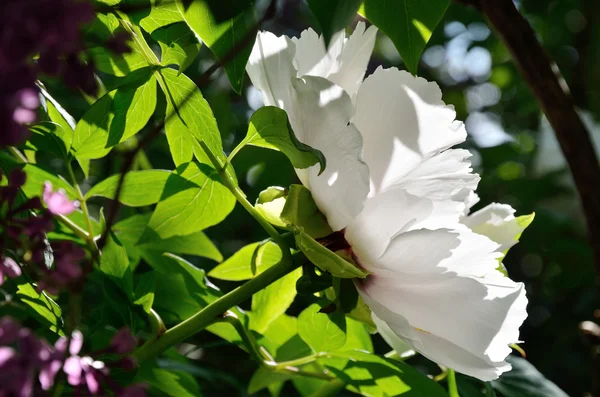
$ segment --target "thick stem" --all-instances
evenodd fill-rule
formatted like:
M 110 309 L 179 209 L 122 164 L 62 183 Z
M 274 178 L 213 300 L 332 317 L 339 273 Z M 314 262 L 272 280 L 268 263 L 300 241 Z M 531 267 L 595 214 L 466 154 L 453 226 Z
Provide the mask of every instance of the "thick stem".
M 447 371 L 447 377 L 449 396 L 452 397 L 460 397 L 456 381 L 456 375 L 454 371 L 455 370 L 449 369 Z
M 574 101 L 569 94 L 565 83 L 552 68 L 557 69 L 538 41 L 534 31 L 524 17 L 520 14 L 512 0 L 455 0 L 476 6 L 488 19 L 510 51 L 525 80 L 530 87 L 554 130 L 562 151 L 571 170 L 581 201 L 586 218 L 590 241 L 595 254 L 597 281 L 600 276 L 600 185 L 597 180 L 600 176 L 600 165 L 587 130 L 575 109 Z
M 197 313 L 147 343 L 134 352 L 133 355 L 139 363 L 156 356 L 168 348 L 183 341 L 188 338 L 201 331 L 214 322 L 231 308 L 241 303 L 249 298 L 254 294 L 292 271 L 301 265 L 300 260 L 291 260 L 289 261 L 282 261 L 266 270 L 254 278 L 211 303 Z

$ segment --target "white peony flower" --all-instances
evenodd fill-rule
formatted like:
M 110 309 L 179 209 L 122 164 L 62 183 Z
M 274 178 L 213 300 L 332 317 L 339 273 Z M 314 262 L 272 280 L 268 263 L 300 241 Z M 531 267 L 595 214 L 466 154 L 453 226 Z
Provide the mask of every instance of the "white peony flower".
M 321 151 L 328 162 L 325 172 L 318 176 L 318 165 L 297 172 L 303 184 L 310 189 L 314 198 L 333 230 L 342 230 L 358 263 L 372 274 L 356 283 L 361 296 L 372 310 L 373 319 L 382 335 L 392 347 L 403 346 L 398 337 L 425 356 L 442 365 L 483 380 L 492 380 L 511 368 L 504 360 L 510 352 L 509 344 L 518 342 L 519 328 L 526 317 L 526 298 L 523 284 L 513 282 L 497 270 L 502 253 L 509 244 L 503 239 L 515 230 L 504 231 L 501 223 L 487 213 L 505 210 L 503 220 L 509 220 L 515 210 L 507 206 L 492 207 L 464 217 L 480 177 L 472 172 L 468 151 L 451 147 L 466 140 L 464 124 L 456 120 L 454 109 L 443 103 L 438 85 L 393 68 L 377 70 L 363 81 L 367 64 L 375 42 L 376 29 L 360 23 L 348 39 L 342 31 L 334 37 L 326 52 L 323 39 L 310 29 L 298 38 L 278 37 L 265 31 L 259 34 L 247 67 L 252 82 L 262 93 L 265 104 L 285 109 L 298 140 Z M 489 238 L 481 234 L 492 229 L 498 232 Z M 491 222 L 499 229 L 482 227 Z

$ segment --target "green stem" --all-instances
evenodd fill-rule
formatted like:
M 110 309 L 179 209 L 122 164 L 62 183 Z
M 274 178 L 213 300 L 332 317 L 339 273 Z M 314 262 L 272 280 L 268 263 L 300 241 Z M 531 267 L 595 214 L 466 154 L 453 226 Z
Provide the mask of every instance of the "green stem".
M 264 363 L 264 358 L 255 339 L 244 326 L 237 315 L 237 314 L 229 310 L 224 316 L 222 320 L 232 325 L 240 336 L 243 342 L 246 346 L 251 357 L 260 364 Z
M 156 338 L 160 336 L 166 332 L 166 328 L 162 319 L 158 313 L 153 309 L 150 309 L 148 316 L 151 327 L 153 334 Z
M 98 249 L 95 240 L 94 232 L 89 212 L 87 205 L 86 200 L 81 190 L 76 178 L 70 161 L 66 161 L 66 167 L 77 195 L 77 199 L 79 200 L 84 217 L 86 221 L 87 231 L 88 235 L 86 241 L 92 252 L 97 253 Z
M 162 335 L 148 342 L 133 353 L 139 363 L 156 356 L 168 348 L 185 340 L 213 323 L 217 318 L 225 313 L 231 308 L 241 303 L 249 298 L 254 294 L 292 271 L 301 265 L 301 261 L 297 260 L 282 261 L 266 270 L 254 278 L 211 303 L 195 314 L 167 331 Z
M 455 371 L 451 369 L 448 369 L 447 372 L 448 376 L 447 379 L 449 395 L 451 397 L 460 397 L 458 390 Z
M 89 237 L 88 233 L 80 227 L 67 217 L 59 214 L 60 215 L 55 215 L 58 220 L 70 229 L 80 238 L 84 241 L 88 241 Z
M 150 66 L 160 65 L 160 62 L 143 37 L 143 33 L 141 31 L 138 27 L 133 25 L 127 20 L 123 19 L 119 16 L 121 24 L 125 29 L 131 36 L 134 42 L 139 49 L 142 55 Z
M 202 141 L 198 141 L 214 166 L 226 187 L 230 190 L 237 200 L 246 210 L 261 226 L 281 249 L 284 260 L 289 260 L 290 253 L 288 245 L 279 233 L 254 207 L 247 199 L 244 193 L 237 185 L 237 184 L 229 174 L 227 168 L 227 164 L 223 164 L 221 160 L 216 157 L 208 146 Z

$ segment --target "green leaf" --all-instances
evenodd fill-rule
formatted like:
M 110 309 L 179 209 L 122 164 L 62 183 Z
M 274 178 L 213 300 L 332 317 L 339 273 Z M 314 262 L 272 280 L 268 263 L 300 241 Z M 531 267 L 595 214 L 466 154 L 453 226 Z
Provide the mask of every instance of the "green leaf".
M 287 115 L 285 111 L 276 107 L 270 106 L 265 106 L 257 110 L 251 117 L 246 137 L 242 141 L 235 150 L 236 151 L 246 145 L 250 145 L 280 151 L 286 155 L 295 168 L 306 168 L 320 162 L 321 172 L 325 169 L 325 158 L 320 151 L 298 141 L 288 121 Z
M 275 242 L 267 242 L 258 249 L 261 243 L 257 242 L 245 246 L 225 261 L 210 271 L 208 275 L 215 278 L 232 281 L 240 281 L 250 279 L 259 273 L 274 265 L 280 261 L 282 256 L 281 251 Z M 252 259 L 255 255 L 256 272 L 252 272 Z
M 379 397 L 394 396 L 417 397 L 425 396 L 432 397 L 448 397 L 447 391 L 438 384 L 404 362 L 389 359 L 361 351 L 337 352 L 336 357 L 347 357 L 347 364 L 343 370 L 325 364 L 338 378 L 347 383 L 347 388 L 352 391 L 368 397 Z
M 324 215 L 319 210 L 313 199 L 310 191 L 302 185 L 294 184 L 290 186 L 285 205 L 281 213 L 281 220 L 288 225 L 303 229 L 304 233 L 313 238 L 321 238 L 329 235 L 333 233 Z
M 242 50 L 236 50 L 242 40 L 251 33 L 257 22 L 254 7 L 250 7 L 231 19 L 222 22 L 218 22 L 209 5 L 209 1 L 203 0 L 192 1 L 186 9 L 182 1 L 178 0 L 178 6 L 183 15 L 186 22 L 190 27 L 210 49 L 220 62 L 225 64 L 226 73 L 233 88 L 237 93 L 241 93 L 246 66 L 254 41 L 254 36 Z M 237 54 L 230 60 L 225 58 L 235 50 Z
M 330 273 L 335 277 L 346 278 L 364 278 L 368 274 L 356 266 L 326 248 L 300 229 L 295 232 L 295 238 L 298 249 L 300 249 L 312 263 L 321 269 Z
M 302 339 L 310 346 L 315 353 L 326 352 L 330 352 L 338 349 L 346 344 L 346 320 L 344 315 L 340 312 L 326 313 L 320 313 L 321 309 L 329 303 L 321 304 L 316 303 L 311 305 L 298 316 L 298 333 Z
M 144 251 L 141 256 L 156 270 L 159 281 L 156 285 L 154 307 L 166 323 L 174 323 L 188 318 L 194 314 L 221 295 L 219 291 L 208 285 L 205 280 L 205 274 L 203 270 L 196 267 L 178 256 L 170 254 L 160 255 Z
M 491 382 L 493 388 L 504 395 L 508 396 L 531 397 L 567 397 L 567 394 L 542 374 L 530 363 L 524 359 L 513 355 L 509 355 L 506 360 L 512 365 L 512 370 L 504 374 L 497 380 Z
M 101 47 L 92 48 L 88 50 L 94 62 L 94 66 L 99 70 L 105 73 L 120 77 L 126 76 L 130 73 L 141 68 L 148 66 L 148 64 L 145 58 L 137 46 L 133 45 L 131 40 L 127 42 L 132 52 L 126 53 L 118 54 L 111 51 L 107 48 Z
M 234 195 L 219 181 L 217 171 L 205 164 L 199 163 L 189 163 L 181 166 L 168 179 L 163 191 L 163 195 L 150 219 L 147 232 L 142 238 L 142 242 L 147 242 L 157 235 L 160 239 L 164 239 L 178 235 L 182 236 L 194 233 L 219 223 L 232 211 L 236 201 Z
M 202 152 L 202 149 L 187 127 L 182 121 L 178 115 L 174 114 L 174 109 L 169 100 L 167 103 L 165 121 L 165 131 L 171 155 L 176 168 L 182 164 L 192 161 L 195 152 L 198 153 Z
M 45 110 L 49 120 L 59 126 L 54 132 L 63 142 L 65 148 L 67 153 L 70 152 L 73 136 L 73 132 L 76 125 L 76 121 L 43 87 L 39 87 L 44 99 L 43 104 L 42 104 Z
M 199 141 L 204 141 L 214 155 L 225 161 L 220 134 L 215 117 L 208 103 L 204 98 L 195 83 L 186 76 L 172 69 L 163 69 L 158 72 L 162 78 L 161 86 L 169 103 L 175 111 L 179 120 L 172 127 L 180 129 L 182 125 L 186 127 L 190 134 Z M 171 114 L 168 108 L 167 117 Z M 168 143 L 171 145 L 171 138 Z M 181 131 L 179 135 L 184 134 Z
M 60 189 L 64 189 L 69 199 L 74 200 L 77 196 L 74 188 L 66 181 L 62 178 L 32 163 L 28 163 L 23 167 L 23 171 L 28 175 L 25 183 L 21 188 L 25 195 L 30 198 L 42 195 L 45 182 L 51 182 L 54 190 Z
M 392 2 L 377 0 L 364 0 L 359 13 L 385 33 L 393 42 L 410 72 L 416 74 L 420 57 L 435 28 L 442 18 L 451 0 L 429 0 L 425 6 L 420 0 L 400 0 Z
M 152 390 L 160 391 L 160 395 L 176 397 L 195 397 L 202 396 L 201 389 L 192 375 L 180 370 L 170 369 L 168 370 L 160 368 L 153 362 L 142 365 L 135 378 L 134 383 L 141 382 L 148 384 Z
M 260 192 L 255 207 L 258 212 L 270 223 L 281 228 L 288 229 L 287 225 L 281 220 L 281 214 L 286 203 L 287 189 L 275 186 L 272 186 Z
M 168 179 L 173 175 L 170 171 L 162 170 L 146 170 L 142 171 L 131 171 L 126 174 L 119 197 L 119 201 L 126 205 L 134 207 L 145 206 L 157 203 L 160 199 Z M 95 185 L 86 193 L 85 198 L 87 200 L 93 197 L 103 197 L 111 199 L 115 199 L 116 190 L 120 179 L 120 174 L 116 174 Z
M 336 298 L 336 303 L 339 309 L 344 313 L 350 313 L 357 307 L 359 295 L 357 290 L 352 280 L 349 279 L 335 278 L 333 284 L 335 290 Z
M 29 129 L 32 134 L 27 143 L 27 149 L 38 151 L 46 152 L 60 158 L 65 159 L 67 158 L 67 150 L 64 142 L 61 137 L 65 135 L 65 134 L 61 126 L 52 122 L 42 122 L 33 126 Z
M 109 232 L 107 242 L 101 253 L 100 262 L 100 270 L 120 287 L 130 299 L 133 295 L 133 279 L 129 262 L 129 258 L 125 249 L 118 238 L 114 234 L 113 232 Z
M 36 289 L 30 283 L 26 283 L 18 285 L 17 290 L 16 297 L 26 305 L 31 314 L 38 318 L 48 325 L 50 330 L 60 335 L 65 335 L 62 331 L 63 321 L 61 307 L 48 296 L 44 292 L 38 293 Z
M 143 29 L 149 33 L 153 33 L 156 29 L 178 22 L 183 21 L 183 17 L 175 1 L 171 0 L 152 0 L 152 6 L 149 14 L 140 20 L 139 24 Z
M 156 275 L 155 271 L 145 273 L 138 278 L 135 286 L 134 297 L 134 304 L 142 306 L 143 310 L 147 313 L 149 313 L 154 301 L 154 292 L 156 284 Z
M 308 5 L 315 16 L 321 28 L 326 44 L 328 44 L 334 34 L 339 31 L 347 27 L 353 21 L 363 0 L 307 0 Z
M 156 82 L 149 68 L 143 68 L 126 77 L 128 83 L 106 94 L 93 104 L 78 123 L 74 133 L 73 148 L 78 159 L 94 159 L 103 157 L 116 145 L 139 132 L 147 123 L 154 112 L 156 105 Z
M 150 219 L 151 213 L 135 215 L 119 222 L 113 226 L 113 230 L 123 243 L 133 250 L 137 249 L 155 252 L 159 254 L 170 253 L 201 256 L 219 262 L 223 260 L 221 253 L 209 238 L 202 232 L 198 232 L 183 236 L 174 236 L 165 240 L 153 241 L 149 243 L 138 243 L 144 232 Z
M 252 314 L 250 317 L 250 329 L 262 334 L 269 328 L 270 324 L 280 316 L 285 313 L 294 300 L 296 293 L 296 283 L 302 274 L 302 269 L 298 268 L 260 291 L 253 295 L 252 300 Z
M 253 394 L 273 384 L 282 383 L 288 380 L 292 377 L 290 374 L 284 373 L 280 373 L 269 370 L 262 367 L 259 367 L 254 373 L 249 383 L 248 388 L 248 393 Z
M 193 61 L 196 56 L 201 46 L 194 34 L 184 22 L 179 22 L 156 30 L 152 33 L 151 37 L 159 43 L 161 50 L 161 64 L 166 66 L 173 64 L 178 65 L 178 69 L 181 74 Z

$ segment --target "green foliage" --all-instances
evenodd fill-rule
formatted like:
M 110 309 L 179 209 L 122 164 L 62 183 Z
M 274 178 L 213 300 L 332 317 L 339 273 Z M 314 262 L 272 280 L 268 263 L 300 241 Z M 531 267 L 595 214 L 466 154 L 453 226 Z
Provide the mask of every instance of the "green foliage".
M 310 306 L 301 313 L 298 317 L 298 333 L 303 340 L 308 344 L 315 353 L 328 352 L 336 350 L 343 346 L 346 342 L 346 320 L 344 314 L 339 312 L 327 313 L 322 312 L 323 310 L 327 311 L 327 307 L 328 303 L 320 304 L 315 303 Z
M 103 157 L 111 151 L 112 147 L 136 134 L 147 124 L 156 107 L 156 82 L 149 68 L 143 68 L 126 77 L 126 82 L 117 89 L 106 94 L 93 104 L 77 124 L 74 133 L 72 147 L 75 156 L 78 160 L 95 159 Z
M 274 265 L 280 261 L 282 256 L 279 247 L 275 244 L 271 242 L 266 242 L 265 244 L 257 243 L 249 244 L 238 251 L 232 256 L 209 272 L 209 276 L 223 280 L 236 281 L 248 280 L 257 274 Z M 253 261 L 255 265 L 253 271 Z
M 152 34 L 152 38 L 158 42 L 161 49 L 161 64 L 166 66 L 173 64 L 177 65 L 180 72 L 182 72 L 189 67 L 196 57 L 201 46 L 194 34 L 184 22 L 178 22 L 155 30 Z
M 328 44 L 334 34 L 339 31 L 347 27 L 353 20 L 363 0 L 307 0 L 308 4 L 312 12 L 315 16 L 321 28 L 326 44 Z
M 235 199 L 226 187 L 222 185 L 215 170 L 204 164 L 191 162 L 178 167 L 174 174 L 168 178 L 163 193 L 149 222 L 147 231 L 142 238 L 146 241 L 151 241 L 156 236 L 164 239 L 174 236 L 182 236 L 194 233 L 216 224 L 223 220 L 231 211 L 235 203 Z
M 395 2 L 389 2 L 378 0 L 365 0 L 359 12 L 372 23 L 384 32 L 393 42 L 409 71 L 416 75 L 420 57 L 435 28 L 442 18 L 451 0 L 429 0 L 425 6 L 419 0 L 399 0 Z
M 499 379 L 491 382 L 494 389 L 503 395 L 512 396 L 535 397 L 565 397 L 568 395 L 543 375 L 531 364 L 525 359 L 515 356 L 510 356 L 506 359 L 512 366 L 513 369 Z
M 157 203 L 160 199 L 168 179 L 174 174 L 165 170 L 148 170 L 144 171 L 129 172 L 125 177 L 120 194 L 118 198 L 120 202 L 126 205 L 134 207 L 145 206 Z M 95 185 L 85 194 L 85 199 L 98 196 L 111 199 L 115 199 L 116 192 L 120 178 L 120 174 L 114 175 Z
M 290 186 L 285 205 L 280 216 L 282 221 L 288 225 L 301 229 L 303 233 L 313 238 L 321 238 L 329 235 L 333 233 L 325 217 L 321 213 L 315 203 L 309 190 L 302 185 L 295 184 Z M 311 243 L 303 243 L 305 245 Z
M 222 63 L 233 49 L 241 45 L 243 49 L 237 49 L 235 57 L 225 64 L 225 69 L 231 85 L 236 92 L 241 93 L 246 64 L 254 42 L 254 38 L 247 43 L 242 42 L 243 38 L 251 32 L 257 21 L 254 8 L 250 7 L 231 19 L 220 21 L 216 19 L 208 1 L 204 0 L 193 1 L 186 5 L 184 0 L 177 0 L 179 8 L 183 15 L 186 22 L 191 28 L 211 50 Z
M 26 310 L 32 313 L 33 316 L 38 318 L 43 321 L 49 330 L 60 335 L 64 335 L 62 328 L 63 326 L 62 311 L 59 305 L 44 292 L 38 292 L 35 287 L 28 283 L 24 283 L 17 286 L 17 290 L 16 297 L 26 305 Z
M 267 106 L 259 109 L 252 115 L 246 136 L 240 143 L 234 151 L 234 153 L 246 145 L 262 147 L 269 149 L 278 150 L 285 154 L 295 168 L 306 168 L 320 162 L 321 172 L 325 169 L 325 158 L 321 152 L 306 145 L 298 141 L 288 121 L 287 114 L 282 110 L 276 107 L 271 106 Z
M 367 273 L 360 269 L 355 265 L 349 262 L 326 248 L 303 231 L 299 229 L 294 232 L 297 246 L 313 264 L 322 270 L 331 273 L 334 277 L 345 278 L 363 278 L 367 276 Z

